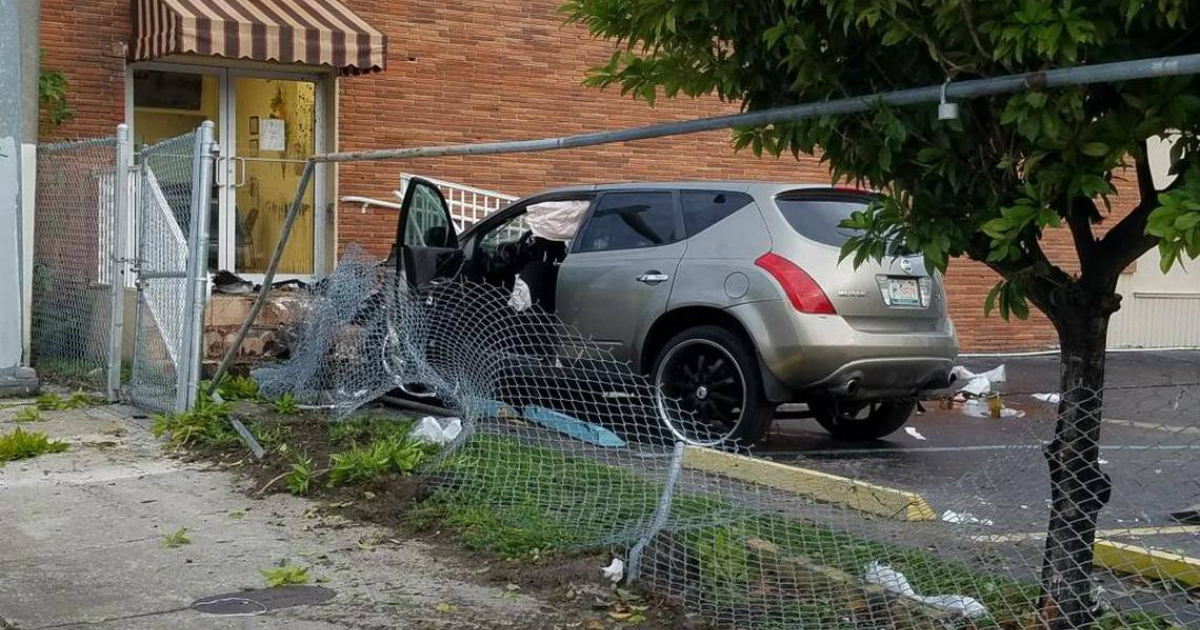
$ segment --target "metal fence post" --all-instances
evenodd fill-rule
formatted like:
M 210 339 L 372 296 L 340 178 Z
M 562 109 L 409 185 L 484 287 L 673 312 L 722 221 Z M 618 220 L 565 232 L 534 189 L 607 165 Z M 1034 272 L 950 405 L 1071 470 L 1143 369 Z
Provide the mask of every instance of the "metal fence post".
M 129 170 L 131 162 L 131 148 L 128 125 L 122 124 L 117 126 L 116 159 L 113 182 L 113 208 L 110 285 L 111 299 L 108 356 L 107 393 L 109 400 L 113 402 L 120 400 L 124 313 L 124 295 L 126 260 L 126 235 L 129 206 Z
M 203 329 L 203 314 L 206 300 L 208 276 L 207 269 L 208 215 L 211 199 L 211 179 L 213 175 L 213 154 L 216 149 L 214 138 L 214 125 L 212 121 L 204 121 L 197 131 L 192 168 L 192 191 L 189 217 L 187 275 L 188 288 L 186 293 L 184 327 L 184 339 L 178 376 L 176 408 L 180 411 L 190 409 L 196 402 L 199 379 Z
M 631 584 L 637 581 L 640 576 L 642 559 L 645 550 L 665 525 L 669 517 L 674 489 L 677 484 L 687 446 L 684 442 L 675 442 L 671 462 L 663 488 L 659 498 L 659 503 L 649 525 L 641 538 L 634 544 L 629 553 L 626 571 L 626 582 Z

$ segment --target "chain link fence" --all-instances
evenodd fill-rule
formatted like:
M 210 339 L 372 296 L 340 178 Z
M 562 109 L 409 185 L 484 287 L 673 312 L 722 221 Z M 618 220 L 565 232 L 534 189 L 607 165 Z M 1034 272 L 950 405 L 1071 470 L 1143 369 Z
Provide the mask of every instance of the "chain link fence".
M 116 137 L 43 145 L 38 148 L 35 229 L 33 254 L 32 361 L 45 379 L 97 390 L 106 389 L 110 364 L 121 359 L 110 352 L 113 333 L 113 294 L 120 291 L 120 282 L 113 284 L 113 258 L 121 254 L 114 249 L 117 237 L 117 186 L 118 142 Z
M 138 279 L 133 361 L 130 389 L 131 398 L 141 407 L 161 411 L 182 410 L 190 407 L 199 379 L 198 349 L 201 342 L 200 315 L 195 302 L 198 298 L 202 307 L 205 294 L 195 295 L 197 281 L 207 282 L 207 223 L 212 168 L 198 168 L 210 161 L 211 129 L 201 129 L 141 148 L 136 269 Z
M 1108 413 L 1098 414 L 1100 392 L 1077 390 L 1040 400 L 1028 396 L 931 406 L 925 417 L 947 431 L 1000 430 L 1004 442 L 949 449 L 962 452 L 944 470 L 928 469 L 905 479 L 902 464 L 918 455 L 885 442 L 774 455 L 738 447 L 700 448 L 708 430 L 598 345 L 547 313 L 512 303 L 510 294 L 495 287 L 451 282 L 418 294 L 398 284 L 392 271 L 351 246 L 333 274 L 312 289 L 309 312 L 290 359 L 254 372 L 265 395 L 291 393 L 304 403 L 326 407 L 335 421 L 392 389 L 446 404 L 463 418 L 464 431 L 423 471 L 438 489 L 425 505 L 479 544 L 505 555 L 551 550 L 609 550 L 624 562 L 624 576 L 725 628 L 1007 628 L 1080 627 L 1158 629 L 1199 626 L 1200 528 L 1181 507 L 1200 503 L 1198 386 L 1185 384 L 1109 392 Z M 1047 460 L 1059 420 L 1098 425 L 1105 440 L 1073 453 L 1054 481 L 1084 489 L 1070 500 L 1055 495 Z M 1045 538 L 1054 500 L 1062 501 L 1052 544 Z M 1060 560 L 1052 573 L 1042 574 L 1048 547 Z

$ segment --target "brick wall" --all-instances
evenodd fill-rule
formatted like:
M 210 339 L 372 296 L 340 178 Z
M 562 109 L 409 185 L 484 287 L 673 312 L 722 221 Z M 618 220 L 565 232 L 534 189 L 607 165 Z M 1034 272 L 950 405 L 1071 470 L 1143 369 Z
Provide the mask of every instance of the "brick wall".
M 588 68 L 605 61 L 613 50 L 609 44 L 591 39 L 582 27 L 563 26 L 557 0 L 505 0 L 447 3 L 440 0 L 345 0 L 349 6 L 389 36 L 388 69 L 380 74 L 339 80 L 339 150 L 349 150 L 532 138 L 630 126 L 733 112 L 737 107 L 710 99 L 663 101 L 653 108 L 620 96 L 618 90 L 599 91 L 580 86 Z M 521 195 L 564 184 L 657 179 L 747 179 L 827 183 L 829 173 L 815 159 L 759 159 L 732 151 L 729 132 L 719 132 L 559 152 L 341 165 L 338 194 L 391 199 L 401 170 Z M 131 34 L 129 0 L 43 0 L 41 34 L 46 66 L 64 70 L 70 83 L 69 100 L 77 119 L 57 129 L 44 128 L 43 140 L 109 135 L 124 116 L 124 44 Z M 949 301 L 965 351 L 1035 350 L 1053 347 L 1056 337 L 1048 321 L 1034 314 L 1028 322 L 1005 323 L 996 316 L 983 318 L 983 299 L 997 278 L 987 268 L 968 261 L 955 261 L 948 275 Z M 380 255 L 386 254 L 395 230 L 395 212 L 344 205 L 338 213 L 339 247 L 355 242 Z M 1069 238 L 1060 233 L 1046 239 L 1053 259 L 1074 268 Z
M 43 121 L 40 132 L 42 142 L 64 139 L 90 138 L 114 135 L 116 126 L 124 121 L 125 95 L 125 46 L 132 34 L 132 13 L 130 0 L 43 0 L 41 5 L 40 44 L 44 52 L 43 67 L 63 71 L 68 81 L 68 103 L 75 113 L 73 120 L 57 128 Z

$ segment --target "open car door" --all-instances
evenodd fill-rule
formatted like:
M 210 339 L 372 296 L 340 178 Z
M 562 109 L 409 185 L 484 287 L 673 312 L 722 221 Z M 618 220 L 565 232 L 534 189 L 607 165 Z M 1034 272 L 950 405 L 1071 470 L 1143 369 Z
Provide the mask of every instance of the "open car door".
M 435 184 L 419 177 L 409 179 L 401 207 L 396 239 L 401 254 L 397 257 L 398 276 L 401 272 L 410 287 L 420 288 L 440 280 L 448 280 L 458 273 L 462 262 L 462 254 L 458 247 L 458 240 L 447 202 Z

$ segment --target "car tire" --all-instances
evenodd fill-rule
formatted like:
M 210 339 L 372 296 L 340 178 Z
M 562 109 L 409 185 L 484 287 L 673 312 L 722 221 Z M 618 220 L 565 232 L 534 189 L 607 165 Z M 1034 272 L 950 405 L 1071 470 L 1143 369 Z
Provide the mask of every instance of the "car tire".
M 848 412 L 847 403 L 830 400 L 818 400 L 809 402 L 809 407 L 818 423 L 836 439 L 850 441 L 864 441 L 881 439 L 897 431 L 906 424 L 916 408 L 916 401 L 899 399 L 865 403 L 876 407 L 867 409 L 865 416 L 861 413 L 863 408 L 856 406 L 853 418 Z
M 656 404 L 660 421 L 674 439 L 701 446 L 734 445 L 749 446 L 760 439 L 770 426 L 776 407 L 766 400 L 755 350 L 741 336 L 725 327 L 707 325 L 689 328 L 671 337 L 657 353 L 650 375 L 657 394 Z

